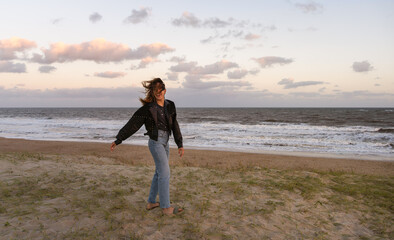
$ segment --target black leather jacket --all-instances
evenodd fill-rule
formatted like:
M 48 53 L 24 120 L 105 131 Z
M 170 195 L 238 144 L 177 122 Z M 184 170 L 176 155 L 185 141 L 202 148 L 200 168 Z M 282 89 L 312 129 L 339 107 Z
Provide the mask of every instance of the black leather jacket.
M 115 142 L 117 145 L 131 136 L 140 129 L 143 124 L 145 124 L 145 127 L 150 138 L 156 141 L 158 140 L 157 114 L 157 112 L 154 107 L 153 107 L 155 103 L 148 103 L 137 110 L 123 128 L 119 132 L 116 137 L 116 141 Z M 174 102 L 166 99 L 164 105 L 167 112 L 166 116 L 170 129 L 173 133 L 174 139 L 179 149 L 183 147 L 183 140 L 181 132 L 176 117 L 176 108 Z

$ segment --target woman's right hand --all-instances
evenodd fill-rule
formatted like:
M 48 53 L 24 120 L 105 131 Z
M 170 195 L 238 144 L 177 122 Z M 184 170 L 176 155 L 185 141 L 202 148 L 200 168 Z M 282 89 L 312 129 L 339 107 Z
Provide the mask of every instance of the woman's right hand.
M 114 141 L 111 145 L 111 152 L 115 149 L 116 145 L 116 143 Z

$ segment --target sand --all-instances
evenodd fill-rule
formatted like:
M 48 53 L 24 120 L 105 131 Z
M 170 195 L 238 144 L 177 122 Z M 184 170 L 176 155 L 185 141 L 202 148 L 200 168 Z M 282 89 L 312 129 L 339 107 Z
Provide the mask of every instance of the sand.
M 387 239 L 394 238 L 393 220 L 394 180 L 394 162 L 280 155 L 230 152 L 186 149 L 184 158 L 176 156 L 176 149 L 171 149 L 171 202 L 184 208 L 185 212 L 179 216 L 173 217 L 162 216 L 160 209 L 146 211 L 145 206 L 154 169 L 153 162 L 147 147 L 121 144 L 111 153 L 109 149 L 110 144 L 49 141 L 36 141 L 0 138 L 0 239 L 198 239 Z
M 172 149 L 170 157 L 172 166 L 182 166 L 201 167 L 225 169 L 243 166 L 252 167 L 256 166 L 264 168 L 271 168 L 283 170 L 304 170 L 327 171 L 340 171 L 360 174 L 393 176 L 394 172 L 394 161 L 363 160 L 339 158 L 323 157 L 294 156 L 274 154 L 245 153 L 220 151 L 186 149 L 186 155 L 182 158 L 178 158 L 176 149 Z M 112 158 L 119 162 L 127 164 L 135 164 L 152 165 L 153 163 L 148 148 L 144 146 L 140 146 L 124 144 L 119 145 L 114 152 L 110 152 L 110 143 L 75 142 L 50 141 L 35 141 L 19 139 L 12 139 L 0 138 L 0 153 L 15 152 L 21 152 L 51 154 L 61 154 L 82 156 L 87 155 Z

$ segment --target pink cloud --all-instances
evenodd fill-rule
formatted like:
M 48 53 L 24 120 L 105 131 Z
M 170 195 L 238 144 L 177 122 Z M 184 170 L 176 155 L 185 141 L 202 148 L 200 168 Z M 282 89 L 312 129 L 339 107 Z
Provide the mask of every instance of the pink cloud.
M 141 69 L 146 68 L 146 66 L 152 63 L 160 61 L 155 58 L 147 57 L 142 59 L 137 67 L 136 66 L 132 66 L 131 69 Z
M 79 60 L 87 60 L 94 61 L 98 63 L 111 62 L 118 62 L 126 60 L 130 60 L 141 59 L 149 57 L 157 57 L 158 55 L 173 51 L 175 50 L 164 43 L 157 43 L 142 45 L 134 50 L 125 44 L 109 42 L 104 39 L 96 39 L 91 41 L 78 44 L 68 44 L 60 42 L 51 44 L 49 49 L 42 49 L 43 55 L 35 54 L 32 60 L 33 61 L 41 63 L 68 62 Z
M 104 78 L 116 78 L 123 77 L 128 74 L 123 72 L 119 72 L 105 71 L 107 72 L 95 73 L 94 72 L 94 76 Z
M 29 49 L 34 48 L 36 47 L 36 43 L 32 41 L 16 37 L 11 37 L 13 38 L 0 40 L 0 60 L 8 60 L 15 59 L 17 58 L 16 53 L 18 52 L 22 52 Z

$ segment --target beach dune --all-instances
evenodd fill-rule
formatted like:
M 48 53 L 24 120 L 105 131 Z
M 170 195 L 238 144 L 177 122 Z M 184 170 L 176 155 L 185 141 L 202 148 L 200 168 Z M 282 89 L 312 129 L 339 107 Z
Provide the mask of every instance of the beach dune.
M 198 239 L 389 239 L 393 239 L 394 162 L 348 159 L 230 152 L 186 149 L 184 158 L 178 158 L 176 149 L 172 149 L 170 158 L 171 172 L 171 202 L 184 208 L 185 212 L 175 217 L 162 216 L 160 209 L 146 211 L 145 206 L 151 179 L 154 172 L 154 165 L 147 147 L 123 144 L 118 146 L 114 152 L 110 152 L 110 143 L 39 141 L 0 138 L 0 239 Z

